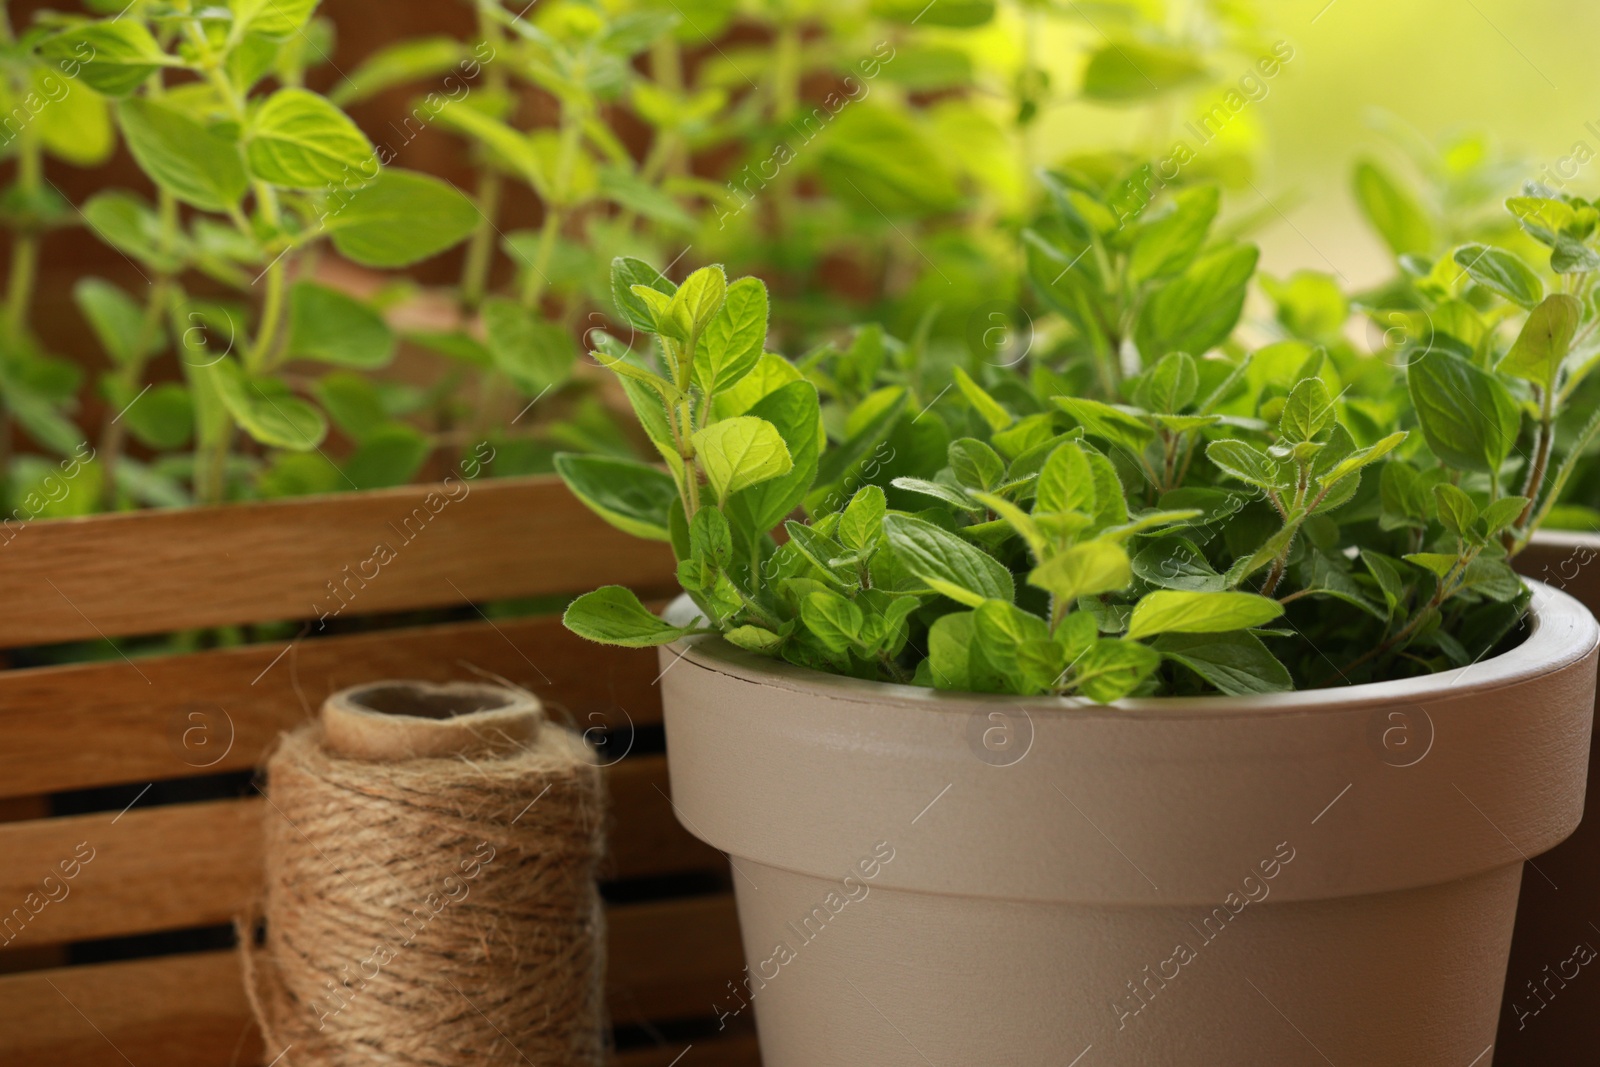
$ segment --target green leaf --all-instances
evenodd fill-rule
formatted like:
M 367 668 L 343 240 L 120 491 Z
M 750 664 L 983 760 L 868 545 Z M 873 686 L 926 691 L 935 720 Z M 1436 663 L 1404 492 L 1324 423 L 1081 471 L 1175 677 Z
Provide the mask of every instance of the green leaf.
M 303 28 L 318 5 L 319 0 L 229 0 L 235 19 L 245 28 L 252 32 L 272 36 L 284 36 L 295 33 Z
M 1160 96 L 1207 77 L 1207 70 L 1201 56 L 1187 49 L 1145 43 L 1129 37 L 1109 42 L 1091 54 L 1083 75 L 1082 92 L 1087 99 L 1108 103 L 1122 103 Z
M 1527 589 L 1521 579 L 1513 569 L 1503 561 L 1479 556 L 1469 562 L 1463 571 L 1461 586 L 1497 602 L 1506 603 L 1516 601 Z
M 1096 488 L 1092 469 L 1087 455 L 1076 442 L 1068 441 L 1055 448 L 1049 455 L 1039 473 L 1034 508 L 1036 515 L 1074 511 L 1092 514 L 1096 500 Z
M 954 367 L 954 381 L 962 394 L 989 426 L 991 430 L 997 432 L 1005 429 L 1015 421 L 1014 416 L 980 386 L 961 367 Z
M 643 218 L 682 230 L 690 229 L 696 224 L 694 219 L 671 194 L 643 179 L 626 166 L 610 166 L 602 169 L 599 178 L 600 186 L 606 198 Z
M 990 496 L 975 489 L 970 491 L 943 483 L 914 478 L 898 477 L 891 482 L 893 487 L 941 501 L 960 512 L 975 513 L 980 510 L 980 498 Z
M 1558 377 L 1562 363 L 1570 350 L 1583 313 L 1583 305 L 1577 298 L 1565 293 L 1557 293 L 1550 296 L 1532 310 L 1516 340 L 1497 368 L 1500 372 L 1531 381 L 1546 389 L 1552 388 Z
M 819 402 L 816 388 L 809 382 L 793 381 L 762 397 L 746 413 L 766 421 L 776 428 L 788 451 L 792 465 L 787 473 L 750 486 L 733 494 L 728 501 L 728 513 L 738 526 L 752 535 L 759 535 L 771 530 L 800 505 L 815 479 L 822 440 L 819 422 Z
M 1244 441 L 1233 439 L 1224 439 L 1209 443 L 1206 448 L 1207 458 L 1222 472 L 1248 484 L 1264 489 L 1275 489 L 1279 486 L 1280 474 L 1278 464 L 1262 450 Z
M 599 643 L 629 647 L 646 647 L 670 643 L 691 632 L 692 627 L 674 627 L 650 612 L 631 591 L 621 586 L 611 585 L 580 596 L 568 606 L 563 616 L 563 625 L 577 635 Z
M 1260 286 L 1276 305 L 1276 318 L 1293 337 L 1331 343 L 1341 335 L 1350 314 L 1349 302 L 1338 280 L 1328 274 L 1300 269 L 1281 281 L 1263 273 L 1258 276 Z
M 789 473 L 793 466 L 793 460 L 781 435 L 772 423 L 755 416 L 741 416 L 709 425 L 696 432 L 692 439 L 698 459 L 721 504 L 725 504 L 731 494 L 747 487 Z
M 1008 692 L 1007 681 L 999 671 L 987 662 L 976 638 L 974 612 L 960 611 L 941 616 L 931 625 L 928 636 L 928 670 L 935 687 L 944 690 L 979 692 Z
M 1142 453 L 1144 446 L 1155 436 L 1155 431 L 1143 418 L 1124 409 L 1086 398 L 1055 396 L 1052 401 L 1081 425 L 1085 434 L 1101 438 L 1131 451 L 1136 455 Z
M 1220 193 L 1216 186 L 1208 184 L 1182 190 L 1173 197 L 1171 209 L 1141 218 L 1127 265 L 1128 279 L 1136 286 L 1152 280 L 1179 274 L 1192 263 L 1202 246 L 1219 209 Z
M 950 468 L 958 483 L 969 488 L 979 490 L 990 490 L 997 486 L 1005 474 L 1005 464 L 999 455 L 988 445 L 974 438 L 961 438 L 949 443 L 947 454 Z
M 1472 243 L 1457 248 L 1453 255 L 1454 262 L 1463 268 L 1473 280 L 1527 309 L 1533 309 L 1544 297 L 1544 285 L 1536 272 L 1514 253 L 1484 244 Z
M 381 315 L 364 303 L 339 291 L 311 282 L 294 283 L 290 296 L 290 327 L 287 352 L 290 356 L 317 360 L 328 364 L 369 370 L 386 366 L 393 358 L 396 346 L 395 338 Z
M 783 524 L 789 538 L 789 544 L 814 566 L 822 579 L 841 588 L 852 587 L 856 584 L 854 576 L 847 576 L 840 567 L 835 567 L 831 561 L 842 554 L 842 547 L 830 537 L 813 527 L 790 519 Z
M 859 641 L 865 623 L 861 610 L 848 599 L 831 591 L 815 591 L 800 602 L 801 620 L 816 640 L 830 651 L 841 653 L 847 651 Z
M 370 142 L 350 118 L 323 97 L 301 88 L 279 88 L 258 110 L 245 130 L 245 157 L 252 174 L 258 179 L 283 187 L 299 189 L 346 188 L 363 185 L 379 175 L 379 165 Z
M 889 514 L 882 524 L 889 543 L 898 557 L 911 572 L 937 592 L 973 608 L 987 598 L 1012 601 L 1016 590 L 1009 571 L 995 559 L 956 535 L 923 520 L 899 514 Z
M 466 238 L 476 227 L 481 215 L 471 201 L 447 183 L 428 175 L 387 167 L 371 183 L 342 197 L 322 219 L 338 252 L 364 266 L 387 268 L 407 266 L 442 252 Z
M 1550 266 L 1553 271 L 1559 274 L 1585 273 L 1600 270 L 1600 254 L 1576 238 L 1564 234 L 1557 237 L 1550 259 Z
M 886 512 L 886 499 L 883 489 L 876 485 L 867 485 L 857 491 L 841 515 L 837 532 L 839 540 L 848 548 L 863 553 L 875 548 L 882 535 L 883 522 Z
M 1071 546 L 1050 556 L 1032 570 L 1028 578 L 1028 584 L 1045 590 L 1060 604 L 1071 605 L 1080 597 L 1118 591 L 1126 588 L 1132 581 L 1131 562 L 1125 549 L 1120 543 L 1108 540 L 1093 540 Z
M 1449 576 L 1456 567 L 1460 560 L 1455 554 L 1439 553 L 1413 553 L 1404 555 L 1403 559 L 1428 571 L 1433 574 L 1441 580 Z
M 153 37 L 136 18 L 87 23 L 46 39 L 39 47 L 40 56 L 55 62 L 64 74 L 73 71 L 91 88 L 106 95 L 124 96 L 138 88 L 157 67 L 178 64 L 165 54 Z
M 1459 468 L 1497 473 L 1514 443 L 1522 415 L 1506 389 L 1494 376 L 1455 354 L 1436 348 L 1413 360 L 1407 368 L 1408 389 L 1420 424 L 1431 451 L 1448 465 Z
M 1222 591 L 1225 587 L 1225 578 L 1215 570 L 1200 550 L 1191 542 L 1182 538 L 1164 538 L 1151 541 L 1132 558 L 1132 573 L 1145 582 L 1163 588 L 1202 592 Z
M 249 184 L 235 143 L 173 108 L 148 100 L 135 98 L 121 103 L 118 110 L 124 137 L 139 166 L 159 185 L 182 201 L 205 210 L 224 211 L 237 206 Z
M 1479 516 L 1481 524 L 1477 532 L 1480 540 L 1486 541 L 1515 523 L 1529 502 L 1527 497 L 1512 496 L 1501 498 L 1487 505 Z
M 669 305 L 669 314 L 681 327 L 687 337 L 697 338 L 704 332 L 723 306 L 728 287 L 725 273 L 720 265 L 712 265 L 692 272 L 672 295 Z
M 1573 207 L 1561 200 L 1538 197 L 1513 197 L 1506 200 L 1505 207 L 1527 233 L 1545 245 L 1554 245 L 1558 237 L 1569 228 L 1577 225 L 1577 215 Z
M 194 422 L 194 407 L 189 390 L 182 385 L 171 382 L 153 386 L 140 396 L 130 397 L 120 416 L 134 438 L 153 449 L 164 451 L 180 448 L 190 440 Z
M 1392 559 L 1379 553 L 1362 548 L 1360 552 L 1360 558 L 1378 585 L 1385 599 L 1389 613 L 1392 614 L 1405 595 L 1405 587 L 1398 568 Z
M 445 127 L 468 136 L 487 148 L 495 162 L 521 176 L 543 200 L 554 201 L 556 193 L 550 186 L 544 161 L 533 139 L 507 124 L 478 109 L 469 106 L 465 108 L 448 108 L 440 111 L 437 118 Z
M 144 310 L 122 289 L 100 278 L 84 277 L 73 286 L 73 297 L 106 353 L 114 364 L 126 366 L 163 348 L 165 333 L 158 322 L 150 332 L 141 348 L 139 341 L 146 331 Z
M 358 443 L 391 425 L 389 412 L 385 409 L 382 398 L 375 384 L 362 375 L 346 372 L 336 372 L 321 376 L 313 387 L 316 397 L 337 427 Z
M 1168 633 L 1159 638 L 1152 647 L 1163 656 L 1186 667 L 1226 695 L 1242 695 L 1286 691 L 1294 688 L 1292 677 L 1280 661 L 1272 654 L 1255 634 L 1245 631 L 1232 631 L 1221 633 Z
M 109 107 L 104 97 L 86 87 L 76 92 L 61 82 L 57 73 L 46 64 L 34 68 L 31 90 L 49 101 L 49 105 L 36 113 L 34 118 L 42 145 L 49 155 L 80 167 L 98 166 L 109 158 L 117 144 Z
M 344 477 L 360 490 L 384 488 L 409 484 L 433 449 L 426 436 L 414 428 L 403 424 L 391 424 L 368 435 L 343 465 Z
M 1431 481 L 1404 461 L 1387 463 L 1381 468 L 1380 489 L 1381 512 L 1380 521 L 1385 529 L 1394 529 L 1402 526 L 1425 527 L 1432 516 Z
M 376 50 L 350 72 L 329 94 L 330 101 L 342 107 L 367 99 L 391 87 L 409 82 L 433 78 L 447 73 L 468 58 L 469 50 L 465 43 L 452 37 L 442 35 L 415 39 L 404 39 Z
M 1073 682 L 1080 693 L 1097 703 L 1110 703 L 1128 695 L 1138 688 L 1160 664 L 1160 653 L 1135 641 L 1101 638 L 1079 659 L 1073 673 Z
M 1177 278 L 1152 295 L 1135 328 L 1135 341 L 1145 361 L 1153 361 L 1171 351 L 1184 351 L 1197 358 L 1225 341 L 1238 323 L 1250 281 L 1257 265 L 1258 249 L 1248 245 L 1228 245 L 1202 255 Z
M 244 431 L 263 445 L 295 451 L 309 451 L 321 443 L 327 432 L 327 422 L 321 411 L 306 401 L 290 394 L 285 386 L 272 379 L 250 379 L 232 358 L 224 357 L 199 372 L 209 378 L 227 411 Z
M 512 379 L 526 395 L 537 397 L 570 377 L 577 358 L 576 345 L 568 332 L 514 301 L 499 296 L 484 301 L 482 312 L 489 348 L 496 367 Z
M 1262 625 L 1280 616 L 1284 609 L 1274 600 L 1257 594 L 1237 592 L 1195 592 L 1176 590 L 1159 590 L 1146 595 L 1135 604 L 1126 636 L 1131 639 L 1166 633 L 1211 633 L 1244 629 Z
M 924 215 L 956 209 L 962 204 L 962 187 L 936 130 L 911 109 L 895 109 L 863 99 L 837 111 L 816 147 L 818 175 L 837 201 L 854 209 L 874 227 L 887 215 Z
M 814 512 L 818 510 L 832 511 L 842 504 L 849 490 L 841 488 L 841 484 L 859 485 L 879 472 L 889 457 L 885 455 L 886 441 L 907 405 L 908 392 L 902 387 L 889 387 L 868 395 L 852 414 L 846 428 L 847 435 L 844 441 L 825 450 L 820 457 L 813 489 L 806 497 L 807 507 Z
M 1018 608 L 1007 600 L 989 599 L 980 603 L 974 613 L 974 629 L 986 660 L 1014 683 L 1020 681 L 1023 669 L 1018 656 L 1028 642 L 1039 642 L 1053 645 L 1047 623 L 1042 619 Z M 1051 675 L 1049 682 L 1060 672 L 1058 667 Z
M 1468 538 L 1472 535 L 1474 525 L 1478 517 L 1478 509 L 1470 497 L 1456 486 L 1448 483 L 1442 483 L 1434 486 L 1433 490 L 1437 506 L 1437 511 L 1441 524 L 1450 532 L 1461 538 Z
M 735 385 L 756 366 L 763 353 L 767 334 L 768 298 L 765 285 L 757 278 L 743 278 L 728 286 L 722 307 L 709 322 L 696 348 L 693 365 L 696 379 L 705 395 L 713 395 Z
M 701 506 L 690 522 L 690 542 L 692 558 L 719 568 L 725 568 L 731 560 L 734 552 L 730 526 L 725 515 L 718 508 Z
M 1408 254 L 1428 255 L 1434 244 L 1433 226 L 1416 199 L 1375 162 L 1366 159 L 1358 164 L 1353 175 L 1356 199 L 1366 217 L 1396 257 Z
M 1307 442 L 1318 439 L 1333 422 L 1335 415 L 1332 398 L 1325 384 L 1318 378 L 1306 378 L 1296 384 L 1286 401 L 1279 422 L 1279 436 L 1292 443 Z
M 689 341 L 688 323 L 673 316 L 671 297 L 666 296 L 657 289 L 647 285 L 635 285 L 630 294 L 647 308 L 651 320 L 650 331 L 685 344 Z
M 175 274 L 182 266 L 181 241 L 178 248 L 168 248 L 162 234 L 162 223 L 143 199 L 119 190 L 111 190 L 93 195 L 83 207 L 83 217 L 96 236 L 116 250 L 166 274 Z
M 723 637 L 737 647 L 761 654 L 774 655 L 784 642 L 785 637 L 766 629 L 751 625 L 743 625 L 724 632 Z
M 659 271 L 640 260 L 629 257 L 617 257 L 612 260 L 610 277 L 613 300 L 621 317 L 635 329 L 654 333 L 655 320 L 649 306 L 632 290 L 641 284 L 671 298 L 677 287 Z
M 678 490 L 670 475 L 655 467 L 616 457 L 559 453 L 554 458 L 555 469 L 571 491 L 588 507 L 614 526 L 634 536 L 659 541 L 669 541 L 669 512 L 679 504 Z
M 1115 466 L 1109 458 L 1097 452 L 1086 449 L 1095 481 L 1095 512 L 1093 518 L 1097 524 L 1106 527 L 1118 525 L 1127 521 L 1128 515 L 1125 491 Z
M 930 6 L 925 0 L 872 0 L 870 9 L 873 16 L 891 21 L 926 26 L 969 28 L 987 24 L 994 17 L 996 6 L 995 0 L 943 0 Z
M 1170 352 L 1164 356 L 1141 379 L 1135 395 L 1136 402 L 1148 410 L 1174 416 L 1192 402 L 1198 392 L 1199 382 L 1196 364 L 1187 352 Z
M 1343 457 L 1332 467 L 1320 475 L 1319 486 L 1326 491 L 1349 475 L 1378 460 L 1403 442 L 1408 435 L 1408 431 L 1396 431 L 1371 445 L 1354 451 Z

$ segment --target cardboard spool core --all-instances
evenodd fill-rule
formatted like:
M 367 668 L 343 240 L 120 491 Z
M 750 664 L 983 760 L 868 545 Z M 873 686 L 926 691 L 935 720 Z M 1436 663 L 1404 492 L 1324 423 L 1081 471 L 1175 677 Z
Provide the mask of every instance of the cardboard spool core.
M 543 721 L 542 707 L 533 694 L 503 686 L 474 682 L 435 683 L 393 679 L 357 686 L 332 694 L 322 707 L 323 743 L 327 751 L 346 758 L 379 761 L 466 756 L 503 755 L 534 743 Z

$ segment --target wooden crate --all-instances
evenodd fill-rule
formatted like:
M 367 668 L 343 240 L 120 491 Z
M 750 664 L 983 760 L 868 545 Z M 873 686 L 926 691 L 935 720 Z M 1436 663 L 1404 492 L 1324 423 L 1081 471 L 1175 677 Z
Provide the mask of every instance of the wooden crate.
M 562 595 L 617 581 L 658 597 L 671 591 L 670 554 L 615 532 L 583 508 L 552 478 L 472 482 L 469 494 L 439 507 L 439 487 L 421 486 L 336 497 L 33 523 L 0 546 L 0 646 L 11 661 L 0 682 L 0 972 L 0 1064 L 217 1066 L 268 1062 L 282 1050 L 261 1048 L 244 996 L 236 953 L 226 948 L 182 952 L 182 932 L 228 924 L 259 889 L 260 821 L 269 815 L 258 791 L 240 781 L 229 796 L 215 798 L 216 775 L 251 771 L 279 732 L 303 722 L 336 688 L 380 678 L 472 679 L 476 668 L 527 687 L 582 728 L 608 727 L 613 744 L 640 743 L 607 770 L 613 813 L 608 865 L 609 1003 L 629 1067 L 670 1064 L 693 1043 L 690 1067 L 734 1067 L 759 1063 L 750 1031 L 718 1030 L 711 1007 L 741 975 L 742 957 L 724 858 L 683 831 L 673 817 L 659 735 L 660 709 L 654 652 L 602 648 L 569 635 L 554 615 L 491 619 L 477 607 L 484 601 Z M 344 589 L 347 603 L 331 625 L 348 630 L 351 617 L 452 607 L 460 621 L 363 629 L 174 655 L 117 654 L 39 667 L 35 646 L 314 617 L 336 605 L 329 583 Z M 44 879 L 84 841 L 94 850 L 60 900 L 29 910 Z M 176 932 L 119 944 L 115 962 L 76 963 L 104 940 Z M 214 798 L 181 801 L 188 779 L 204 779 Z M 361 570 L 380 541 L 395 548 L 393 560 Z

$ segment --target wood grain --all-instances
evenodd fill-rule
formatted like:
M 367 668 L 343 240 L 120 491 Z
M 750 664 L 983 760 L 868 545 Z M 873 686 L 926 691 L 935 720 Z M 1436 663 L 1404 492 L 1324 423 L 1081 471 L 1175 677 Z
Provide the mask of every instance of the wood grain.
M 273 810 L 258 797 L 17 822 L 0 825 L 0 901 L 7 910 L 0 914 L 0 944 L 7 948 L 77 941 L 230 922 L 256 897 L 261 881 L 261 825 Z M 725 869 L 723 856 L 694 838 L 677 824 L 668 801 L 665 757 L 650 756 L 626 759 L 606 772 L 612 800 L 610 851 L 603 873 L 614 880 Z M 329 861 L 342 864 L 347 858 L 333 853 Z
M 262 1050 L 250 1017 L 234 952 L 208 952 L 0 976 L 0 1067 L 70 1064 L 74 1067 L 126 1067 L 127 1063 L 183 1067 L 228 1067 L 233 1064 L 260 1064 L 283 1050 Z M 622 1023 L 637 1009 L 651 1018 L 707 1014 L 712 998 L 741 972 L 742 962 L 737 940 L 727 941 L 726 932 L 736 927 L 731 898 L 717 897 L 613 908 L 609 913 L 612 1013 Z M 742 1034 L 724 1045 L 715 1038 L 695 1039 L 695 1067 L 752 1067 L 759 1062 L 752 1039 Z M 666 1067 L 682 1048 L 670 1051 L 635 1051 L 618 1058 L 616 1067 Z M 669 952 L 681 952 L 673 968 L 676 988 L 665 988 L 659 966 L 640 968 L 640 962 Z M 684 929 L 703 929 L 702 939 L 720 938 L 688 956 L 681 955 Z
M 551 617 L 456 623 L 250 646 L 138 661 L 137 671 L 121 660 L 0 672 L 0 797 L 40 794 L 110 784 L 135 783 L 254 768 L 281 731 L 304 723 L 327 695 L 351 684 L 398 677 L 437 681 L 479 678 L 472 668 L 505 678 L 541 696 L 554 719 L 566 718 L 579 729 L 611 728 L 623 745 L 633 728 L 661 721 L 655 651 L 606 647 L 578 638 Z
M 665 593 L 672 585 L 672 562 L 666 546 L 637 540 L 613 528 L 580 504 L 554 476 L 421 485 L 335 496 L 39 521 L 0 533 L 0 648 L 266 621 L 317 619 L 322 612 L 362 615 L 487 600 L 581 592 L 611 582 L 648 592 Z

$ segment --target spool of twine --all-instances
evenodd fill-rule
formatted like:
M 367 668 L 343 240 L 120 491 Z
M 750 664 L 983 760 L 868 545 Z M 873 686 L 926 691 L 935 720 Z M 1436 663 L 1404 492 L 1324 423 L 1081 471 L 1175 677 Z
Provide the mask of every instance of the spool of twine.
M 599 1066 L 606 1052 L 603 1004 L 603 918 L 594 875 L 602 850 L 603 795 L 599 769 L 579 736 L 545 720 L 533 695 L 494 685 L 382 682 L 339 692 L 325 702 L 320 720 L 284 737 L 267 763 L 265 941 L 259 948 L 244 935 L 245 979 L 270 1058 L 286 1048 L 283 1065 L 412 1065 L 519 1064 Z

